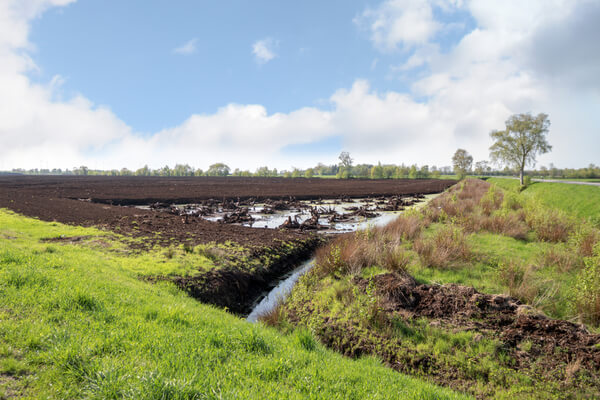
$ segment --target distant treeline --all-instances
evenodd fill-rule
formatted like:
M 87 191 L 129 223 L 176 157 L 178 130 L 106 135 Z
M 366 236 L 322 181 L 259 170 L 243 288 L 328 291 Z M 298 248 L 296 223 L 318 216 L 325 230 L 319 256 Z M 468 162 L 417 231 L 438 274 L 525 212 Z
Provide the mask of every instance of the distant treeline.
M 66 175 L 89 176 L 162 176 L 166 177 L 205 176 L 273 177 L 282 177 L 291 178 L 304 177 L 308 178 L 315 177 L 359 178 L 392 179 L 404 178 L 419 179 L 453 174 L 451 167 L 422 166 L 414 165 L 408 166 L 404 165 L 361 164 L 348 166 L 336 165 L 327 165 L 320 163 L 314 167 L 305 169 L 279 170 L 264 166 L 253 171 L 236 169 L 232 171 L 230 167 L 222 163 L 217 163 L 210 166 L 206 171 L 194 168 L 187 164 L 178 164 L 172 168 L 168 166 L 157 169 L 152 169 L 147 166 L 134 170 L 124 168 L 120 169 L 104 170 L 91 169 L 85 166 L 65 170 L 61 169 L 13 169 L 12 173 L 39 175 Z
M 600 167 L 593 164 L 590 164 L 587 168 L 571 169 L 566 168 L 564 169 L 557 168 L 550 164 L 550 167 L 543 166 L 535 170 L 527 171 L 527 174 L 535 177 L 567 179 L 600 179 Z
M 440 168 L 426 165 L 420 166 L 416 165 L 372 164 L 342 165 L 327 165 L 320 163 L 313 168 L 284 170 L 271 169 L 265 166 L 259 168 L 254 171 L 236 169 L 232 171 L 225 163 L 217 163 L 210 166 L 206 171 L 194 168 L 187 164 L 177 164 L 172 168 L 168 166 L 156 169 L 152 169 L 147 166 L 134 170 L 127 169 L 97 170 L 82 166 L 71 169 L 14 169 L 6 174 L 47 175 L 108 176 L 162 176 L 166 177 L 205 176 L 273 177 L 284 177 L 288 178 L 305 177 L 369 178 L 376 179 L 395 179 L 406 178 L 411 179 L 438 178 L 444 175 L 450 175 L 454 174 L 452 167 L 446 166 Z M 551 164 L 549 168 L 543 166 L 538 169 L 527 171 L 527 175 L 536 177 L 551 178 L 579 179 L 584 178 L 600 178 L 600 167 L 591 164 L 587 168 L 573 169 L 558 169 Z M 492 169 L 488 162 L 478 162 L 469 173 L 481 176 L 515 175 L 516 172 L 506 167 L 502 169 Z

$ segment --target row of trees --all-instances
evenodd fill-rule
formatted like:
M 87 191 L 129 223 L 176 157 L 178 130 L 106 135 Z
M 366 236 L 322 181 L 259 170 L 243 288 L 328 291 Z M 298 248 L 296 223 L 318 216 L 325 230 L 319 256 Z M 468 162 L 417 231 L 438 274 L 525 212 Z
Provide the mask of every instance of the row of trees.
M 12 170 L 19 173 L 83 175 L 142 176 L 246 176 L 271 177 L 278 176 L 296 178 L 294 177 L 335 176 L 343 179 L 355 177 L 379 179 L 410 178 L 414 179 L 436 177 L 453 172 L 461 178 L 473 172 L 478 175 L 509 174 L 513 171 L 518 172 L 522 184 L 526 166 L 535 164 L 537 155 L 549 152 L 552 148 L 545 139 L 550 123 L 547 115 L 542 113 L 535 116 L 528 114 L 512 115 L 506 122 L 504 130 L 493 130 L 490 135 L 494 142 L 490 149 L 490 156 L 493 163 L 505 166 L 502 171 L 494 171 L 489 161 L 478 161 L 473 170 L 473 157 L 464 149 L 458 149 L 452 158 L 453 169 L 446 167 L 407 165 L 385 164 L 363 164 L 353 165 L 354 161 L 348 152 L 344 151 L 339 155 L 339 164 L 327 166 L 321 163 L 314 167 L 303 170 L 295 168 L 291 171 L 279 171 L 260 166 L 255 172 L 237 169 L 232 172 L 229 166 L 223 163 L 212 164 L 207 171 L 196 169 L 187 164 L 177 164 L 173 169 L 168 166 L 157 169 L 150 169 L 147 165 L 135 171 L 126 169 L 105 171 L 101 170 L 91 170 L 84 166 L 64 171 L 59 169 L 49 170 Z M 591 164 L 588 168 L 579 170 L 558 170 L 551 165 L 550 169 L 542 167 L 536 173 L 542 176 L 574 178 L 591 178 L 600 176 L 600 169 Z
M 540 113 L 536 116 L 527 113 L 513 115 L 506 121 L 504 130 L 493 130 L 490 135 L 494 142 L 490 148 L 490 156 L 493 163 L 505 165 L 505 170 L 513 169 L 518 172 L 521 185 L 523 185 L 526 165 L 535 165 L 537 155 L 551 151 L 552 147 L 547 141 L 546 137 L 550 124 L 547 114 Z M 471 171 L 473 158 L 465 149 L 458 149 L 452 159 L 455 173 L 461 178 Z M 485 161 L 476 163 L 476 173 L 488 172 L 489 164 Z

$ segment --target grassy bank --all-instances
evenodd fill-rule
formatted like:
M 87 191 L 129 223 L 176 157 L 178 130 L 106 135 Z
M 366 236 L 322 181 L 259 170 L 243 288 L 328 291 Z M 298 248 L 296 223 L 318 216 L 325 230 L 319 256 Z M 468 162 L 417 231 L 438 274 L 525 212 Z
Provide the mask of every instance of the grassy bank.
M 592 330 L 600 324 L 600 232 L 588 221 L 545 205 L 524 192 L 519 194 L 479 180 L 466 180 L 418 211 L 408 213 L 387 226 L 341 237 L 318 252 L 316 267 L 300 281 L 287 302 L 265 317 L 263 321 L 285 331 L 298 326 L 311 329 L 323 343 L 347 355 L 376 354 L 397 370 L 417 376 L 424 376 L 446 385 L 486 398 L 592 398 L 599 393 L 600 337 L 575 324 L 549 317 L 589 323 Z M 577 191 L 573 196 L 586 196 Z
M 591 220 L 598 226 L 600 226 L 600 187 L 553 182 L 534 182 L 522 192 L 522 196 L 526 198 L 538 201 L 547 207 L 559 209 L 573 216 L 581 218 L 587 218 Z M 519 184 L 518 180 L 501 178 L 491 178 L 488 181 L 506 190 L 514 192 L 519 191 Z
M 378 398 L 457 399 L 465 397 L 427 383 L 395 373 L 372 357 L 353 361 L 324 349 L 306 330 L 283 335 L 274 330 L 247 323 L 223 311 L 197 302 L 168 282 L 152 284 L 139 279 L 140 275 L 164 272 L 191 273 L 198 262 L 211 269 L 211 259 L 197 253 L 177 252 L 168 256 L 164 253 L 132 254 L 113 236 L 97 230 L 36 221 L 0 209 L 0 398 L 110 399 L 123 398 L 141 399 L 302 398 Z

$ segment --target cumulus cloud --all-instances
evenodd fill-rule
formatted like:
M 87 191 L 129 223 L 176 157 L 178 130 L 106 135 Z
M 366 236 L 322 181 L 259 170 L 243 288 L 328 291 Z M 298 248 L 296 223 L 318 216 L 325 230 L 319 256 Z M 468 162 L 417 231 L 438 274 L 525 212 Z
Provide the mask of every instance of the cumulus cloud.
M 401 47 L 411 48 L 412 46 L 427 43 L 438 31 L 442 25 L 434 18 L 432 6 L 429 2 L 421 0 L 386 0 L 376 8 L 368 8 L 360 15 L 355 18 L 354 22 L 363 28 L 369 31 L 373 42 L 380 50 L 387 51 L 395 50 Z
M 175 54 L 186 55 L 190 55 L 196 53 L 197 49 L 197 38 L 193 38 L 184 44 L 172 50 Z
M 136 168 L 144 164 L 159 168 L 165 164 L 186 163 L 202 168 L 219 161 L 230 162 L 232 167 L 253 168 L 266 163 L 277 168 L 304 167 L 320 161 L 336 162 L 337 153 L 328 160 L 317 159 L 312 154 L 283 155 L 281 150 L 292 145 L 319 142 L 329 137 L 341 138 L 342 144 L 358 162 L 385 162 L 447 165 L 456 147 L 467 148 L 477 160 L 488 158 L 489 130 L 501 128 L 507 116 L 520 112 L 548 112 L 552 121 L 549 140 L 555 146 L 552 155 L 541 159 L 542 163 L 554 162 L 560 166 L 575 166 L 597 161 L 600 97 L 598 93 L 600 60 L 594 50 L 599 6 L 591 1 L 553 1 L 552 6 L 545 0 L 523 2 L 504 0 L 495 2 L 432 0 L 421 6 L 424 2 L 386 1 L 379 7 L 360 15 L 370 21 L 369 34 L 375 46 L 390 49 L 411 46 L 411 51 L 399 71 L 425 66 L 427 71 L 414 81 L 407 92 L 375 91 L 366 80 L 356 80 L 352 86 L 335 91 L 322 107 L 308 107 L 285 113 L 270 113 L 260 104 L 229 104 L 210 114 L 194 114 L 178 125 L 147 135 L 137 133 L 107 108 L 96 105 L 82 95 L 63 100 L 58 95 L 62 78 L 57 77 L 46 84 L 33 84 L 26 74 L 37 67 L 28 54 L 32 46 L 27 40 L 30 22 L 49 7 L 67 5 L 69 0 L 0 0 L 0 169 L 18 167 L 71 167 L 84 164 L 94 168 Z M 441 24 L 430 11 L 436 7 L 451 9 L 461 8 L 473 16 L 477 26 L 452 48 L 442 54 L 434 39 Z M 275 58 L 276 42 L 267 39 L 254 43 L 253 52 L 261 63 Z M 395 12 L 396 19 L 377 16 L 376 11 L 386 7 Z M 410 34 L 394 27 L 411 23 L 419 29 Z
M 277 42 L 271 38 L 261 39 L 252 44 L 252 52 L 255 56 L 255 60 L 260 64 L 266 63 L 270 61 L 277 56 L 275 52 L 275 48 L 277 47 Z

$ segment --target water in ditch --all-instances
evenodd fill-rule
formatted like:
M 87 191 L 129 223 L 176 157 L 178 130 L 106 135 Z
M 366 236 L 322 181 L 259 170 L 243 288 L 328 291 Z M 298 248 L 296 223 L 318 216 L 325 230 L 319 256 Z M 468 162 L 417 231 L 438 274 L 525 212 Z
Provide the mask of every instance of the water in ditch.
M 264 297 L 259 301 L 247 318 L 248 322 L 256 322 L 260 316 L 265 314 L 271 311 L 281 302 L 285 300 L 300 277 L 307 272 L 314 266 L 315 258 L 313 257 L 289 273 L 283 276 L 277 285 Z M 346 232 L 364 229 L 370 226 L 383 226 L 394 220 L 401 212 L 382 212 L 378 217 L 365 221 L 361 221 L 344 227 L 340 232 Z M 424 202 L 418 204 L 412 207 L 420 207 L 438 195 L 428 195 Z

